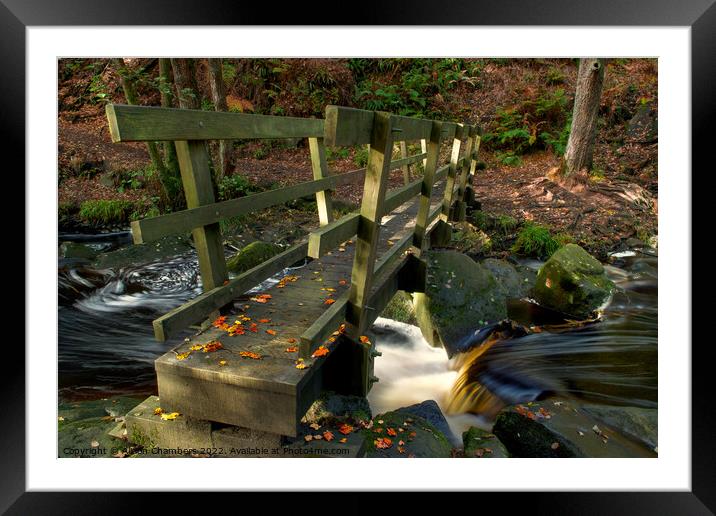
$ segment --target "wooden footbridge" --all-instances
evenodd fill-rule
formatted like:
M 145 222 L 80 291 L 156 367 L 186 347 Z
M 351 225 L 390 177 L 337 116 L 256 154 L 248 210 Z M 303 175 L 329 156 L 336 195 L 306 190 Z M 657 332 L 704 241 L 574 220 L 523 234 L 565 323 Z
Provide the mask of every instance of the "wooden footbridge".
M 323 389 L 365 396 L 374 382 L 373 359 L 380 354 L 365 333 L 397 291 L 425 292 L 426 264 L 423 255 L 432 236 L 449 231 L 448 221 L 464 219 L 481 136 L 475 125 L 412 118 L 328 105 L 324 120 L 119 105 L 106 106 L 112 141 L 175 141 L 188 209 L 131 223 L 134 243 L 150 242 L 172 234 L 192 232 L 197 252 L 204 293 L 154 321 L 156 339 L 163 341 L 192 326 L 200 325 L 200 331 L 155 361 L 161 405 L 196 418 L 294 437 L 301 417 Z M 275 139 L 308 137 L 314 180 L 222 202 L 216 202 L 206 141 L 226 139 Z M 243 274 L 228 278 L 220 220 L 257 211 L 311 194 L 316 196 L 320 227 L 304 240 Z M 333 175 L 327 167 L 325 147 L 369 145 L 367 168 Z M 331 192 L 335 187 L 364 178 L 361 210 L 333 221 Z M 244 294 L 257 284 L 308 258 L 307 264 L 282 278 L 278 283 L 254 296 Z M 394 169 L 403 169 L 404 185 L 388 191 L 388 175 Z M 408 156 L 406 142 L 421 141 L 421 153 Z M 452 145 L 448 163 L 441 163 L 441 146 Z M 411 181 L 410 167 L 422 169 L 422 175 Z M 392 161 L 394 146 L 399 144 L 402 158 Z

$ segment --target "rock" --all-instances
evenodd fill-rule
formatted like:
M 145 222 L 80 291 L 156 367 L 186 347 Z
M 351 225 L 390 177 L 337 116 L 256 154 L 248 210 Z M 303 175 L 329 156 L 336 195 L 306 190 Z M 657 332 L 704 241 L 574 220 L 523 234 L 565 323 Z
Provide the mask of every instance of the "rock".
M 425 400 L 423 402 L 406 407 L 398 408 L 395 413 L 422 418 L 428 422 L 443 434 L 449 440 L 453 442 L 459 442 L 452 432 L 438 404 L 433 400 Z
M 491 433 L 476 427 L 472 427 L 462 434 L 464 450 L 464 454 L 466 458 L 504 458 L 510 456 L 506 448 L 495 435 Z
M 657 409 L 652 409 L 636 407 L 609 406 L 595 405 L 585 405 L 582 409 L 597 419 L 628 436 L 642 442 L 653 450 L 658 446 L 658 413 Z
M 414 312 L 413 303 L 411 295 L 404 291 L 398 291 L 393 297 L 381 314 L 381 317 L 412 325 L 416 325 L 417 323 Z
M 471 255 L 488 254 L 492 249 L 492 242 L 490 238 L 485 232 L 478 228 L 467 222 L 459 222 L 453 224 L 455 230 L 452 234 L 451 245 L 458 251 Z
M 59 257 L 66 259 L 75 259 L 91 261 L 98 255 L 98 251 L 84 244 L 67 241 L 61 244 L 59 248 Z
M 365 397 L 345 395 L 341 395 L 331 392 L 324 392 L 311 406 L 301 420 L 301 422 L 309 425 L 314 423 L 321 425 L 343 419 L 350 418 L 355 421 L 364 420 L 370 420 L 372 415 L 370 405 Z
M 626 135 L 628 139 L 638 141 L 642 143 L 652 143 L 657 140 L 658 118 L 656 112 L 651 103 L 645 103 L 640 106 L 635 114 L 629 121 L 627 125 Z
M 527 296 L 535 285 L 536 275 L 535 271 L 527 267 L 520 266 L 516 267 L 507 261 L 493 258 L 489 258 L 479 262 L 493 274 L 507 299 L 519 299 Z
M 427 419 L 416 414 L 431 418 L 443 427 L 448 427 L 442 414 L 434 401 L 430 401 L 403 408 L 374 417 L 372 428 L 362 430 L 367 442 L 366 456 L 382 458 L 410 458 L 414 457 L 445 458 L 451 457 L 453 446 L 450 441 L 452 434 L 446 435 Z M 396 435 L 390 435 L 389 429 L 394 430 Z M 380 448 L 381 444 L 388 444 L 387 448 Z M 390 439 L 390 444 L 380 439 Z M 404 444 L 400 445 L 401 440 Z
M 539 271 L 533 291 L 533 297 L 542 305 L 580 319 L 588 318 L 597 310 L 604 306 L 609 299 L 614 289 L 614 283 L 609 280 L 601 263 L 576 244 L 568 244 L 556 251 Z
M 454 251 L 432 252 L 427 252 L 428 264 L 428 280 L 425 294 L 417 293 L 413 295 L 416 319 L 425 339 L 433 346 L 444 346 L 449 356 L 454 354 L 456 345 L 467 335 L 471 334 L 478 328 L 505 318 L 507 314 L 506 301 L 504 291 L 488 268 L 476 262 L 466 255 Z
M 615 457 L 656 457 L 654 450 L 644 446 L 623 435 L 612 427 L 595 418 L 581 407 L 568 400 L 547 400 L 506 407 L 497 417 L 492 430 L 513 457 Z
M 156 241 L 128 246 L 117 250 L 105 253 L 101 253 L 94 262 L 93 265 L 98 268 L 114 268 L 114 269 L 150 263 L 188 252 L 192 247 L 188 235 L 171 235 Z
M 242 273 L 264 262 L 282 251 L 282 248 L 276 244 L 267 242 L 255 241 L 239 251 L 226 262 L 227 270 L 236 274 Z

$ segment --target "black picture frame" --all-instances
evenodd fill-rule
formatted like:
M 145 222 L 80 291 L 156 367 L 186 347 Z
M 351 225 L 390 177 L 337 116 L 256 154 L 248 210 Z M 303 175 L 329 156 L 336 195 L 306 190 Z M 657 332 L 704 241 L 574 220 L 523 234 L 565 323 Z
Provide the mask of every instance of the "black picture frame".
M 716 5 L 713 0 L 692 0 L 676 2 L 640 0 L 625 1 L 554 0 L 531 3 L 514 0 L 459 2 L 452 6 L 436 6 L 422 0 L 407 2 L 370 2 L 351 9 L 350 22 L 359 25 L 528 25 L 683 26 L 691 28 L 692 130 L 692 163 L 710 164 L 703 172 L 712 170 L 712 127 L 716 112 L 711 77 L 716 67 Z M 16 152 L 25 144 L 25 28 L 31 26 L 142 25 L 253 25 L 270 24 L 343 25 L 334 6 L 320 1 L 292 13 L 286 6 L 276 10 L 260 3 L 247 4 L 224 1 L 153 1 L 125 0 L 121 3 L 109 4 L 91 0 L 0 0 L 0 113 L 5 131 L 1 143 L 3 155 L 18 158 L 15 168 L 18 190 L 25 192 L 23 176 L 16 172 L 25 169 L 24 154 Z M 716 448 L 714 411 L 710 406 L 709 340 L 696 340 L 690 328 L 684 328 L 684 341 L 673 345 L 692 346 L 692 488 L 691 492 L 561 493 L 482 493 L 469 495 L 483 508 L 496 497 L 509 499 L 509 509 L 527 509 L 533 514 L 712 514 L 716 511 Z M 26 492 L 25 483 L 25 358 L 0 376 L 4 400 L 0 460 L 2 464 L 0 487 L 0 511 L 9 514 L 90 514 L 137 513 L 140 506 L 154 513 L 160 508 L 138 500 L 139 493 Z M 330 511 L 368 506 L 360 493 L 347 493 Z M 424 504 L 422 495 L 414 494 L 401 500 L 402 512 Z M 706 255 L 693 255 L 692 271 L 705 266 Z M 295 507 L 307 502 L 307 497 L 294 495 L 285 501 Z M 693 314 L 705 316 L 706 304 L 698 304 L 692 299 Z M 172 504 L 183 504 L 180 493 L 173 493 Z M 212 502 L 224 502 L 229 494 L 213 497 Z M 31 237 L 23 231 L 22 240 Z M 25 323 L 30 314 L 24 312 Z

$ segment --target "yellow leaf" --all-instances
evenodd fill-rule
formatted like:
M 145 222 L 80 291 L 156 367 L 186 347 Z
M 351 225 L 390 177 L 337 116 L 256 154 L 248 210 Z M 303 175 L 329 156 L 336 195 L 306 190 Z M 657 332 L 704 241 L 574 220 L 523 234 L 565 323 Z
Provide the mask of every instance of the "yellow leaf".
M 227 363 L 227 361 L 225 360 L 220 360 L 219 363 L 220 366 L 225 366 Z
M 173 412 L 171 413 L 162 413 L 161 416 L 162 420 L 174 420 L 177 419 L 175 418 L 181 414 L 177 412 Z
M 176 354 L 176 359 L 180 361 L 187 359 L 191 354 L 191 353 L 189 350 L 188 352 L 180 353 Z

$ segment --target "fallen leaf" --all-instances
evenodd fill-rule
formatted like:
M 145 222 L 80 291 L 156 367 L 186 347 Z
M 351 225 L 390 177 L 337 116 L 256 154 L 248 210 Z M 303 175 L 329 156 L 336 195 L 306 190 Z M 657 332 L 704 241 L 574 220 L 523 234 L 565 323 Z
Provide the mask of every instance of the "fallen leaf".
M 313 440 L 313 436 L 311 435 L 305 435 L 304 438 L 305 441 L 308 442 L 312 441 Z
M 198 351 L 202 349 L 203 347 L 204 346 L 200 344 L 197 344 L 193 345 L 189 348 L 191 352 L 192 351 Z
M 383 432 L 383 428 L 382 427 L 378 427 L 373 431 L 376 433 L 381 433 Z
M 294 346 L 290 347 L 287 347 L 285 350 L 285 352 L 289 352 L 289 353 L 293 352 L 297 352 L 298 351 L 298 347 Z
M 396 430 L 392 428 L 388 428 L 387 431 L 388 435 L 392 436 L 396 436 L 397 434 Z
M 180 353 L 176 354 L 176 359 L 180 361 L 187 359 L 191 354 L 191 352 L 183 352 L 185 353 Z
M 311 429 L 317 430 L 322 426 L 316 423 L 313 423 L 309 425 Z
M 397 449 L 400 454 L 402 454 L 406 451 L 405 450 L 402 446 L 398 446 Z
M 261 294 L 251 298 L 252 301 L 263 304 L 268 303 L 268 301 L 273 297 L 269 294 Z
M 65 420 L 65 418 L 61 416 L 59 416 L 58 418 L 58 422 L 59 421 L 61 422 Z
M 202 349 L 203 353 L 213 352 L 223 348 L 223 345 L 218 341 L 211 341 L 203 346 Z
M 327 355 L 329 351 L 328 348 L 327 348 L 322 345 L 319 348 L 315 350 L 311 356 L 313 358 L 321 357 Z
M 94 439 L 91 443 L 91 447 L 94 448 L 100 447 L 99 446 L 99 442 L 95 440 Z
M 374 440 L 374 445 L 379 449 L 386 449 L 391 447 L 392 445 L 392 440 L 388 438 L 376 438 L 378 439 Z
M 271 321 L 271 319 L 262 318 L 264 319 L 259 319 L 258 323 L 270 323 Z
M 227 361 L 225 360 L 220 360 L 219 363 L 220 366 L 225 366 L 227 363 Z
M 249 328 L 250 331 L 256 333 L 258 332 L 258 327 L 256 323 L 252 323 Z
M 371 343 L 370 339 L 367 336 L 363 335 L 364 336 L 360 336 L 359 339 L 362 344 L 365 344 L 370 345 Z
M 338 429 L 340 433 L 346 435 L 350 434 L 353 430 L 353 426 L 344 423 L 340 425 Z
M 313 436 L 314 440 L 322 440 L 323 438 L 323 436 L 321 434 L 317 434 Z
M 277 334 L 277 331 L 270 329 L 266 330 L 265 330 L 267 334 L 269 334 L 273 336 Z
M 553 442 L 550 447 L 551 447 L 552 450 L 554 450 L 558 449 L 560 445 L 559 444 L 558 442 Z
M 254 352 L 246 351 L 241 351 L 240 350 L 239 355 L 244 358 L 248 358 L 258 360 L 262 358 L 261 355 Z
M 342 286 L 343 286 L 347 284 L 347 281 L 345 280 L 341 280 L 337 283 Z
M 347 442 L 347 438 L 341 438 L 339 441 L 339 443 L 345 443 Z
M 405 442 L 402 440 L 401 439 L 398 443 L 399 446 L 404 446 Z
M 307 368 L 310 367 L 301 360 L 303 359 L 299 359 L 296 364 L 295 367 L 297 369 L 302 370 Z
M 162 413 L 161 416 L 162 420 L 175 420 L 178 415 L 179 417 L 180 413 L 176 412 L 171 412 L 173 413 Z
M 326 305 L 333 305 L 331 304 L 335 303 L 335 299 L 334 299 L 329 298 L 324 301 L 325 306 Z
M 289 343 L 295 343 L 296 341 L 296 339 L 294 338 L 288 338 L 287 341 Z
M 163 413 L 163 409 L 159 407 L 156 407 L 154 411 L 154 415 L 159 415 Z
M 332 441 L 334 438 L 334 434 L 328 430 L 323 433 L 323 436 L 326 441 Z

